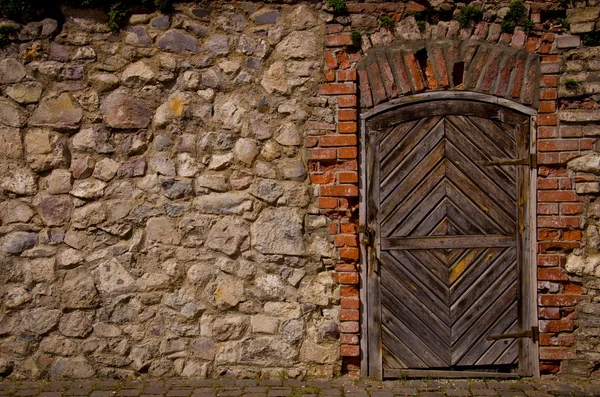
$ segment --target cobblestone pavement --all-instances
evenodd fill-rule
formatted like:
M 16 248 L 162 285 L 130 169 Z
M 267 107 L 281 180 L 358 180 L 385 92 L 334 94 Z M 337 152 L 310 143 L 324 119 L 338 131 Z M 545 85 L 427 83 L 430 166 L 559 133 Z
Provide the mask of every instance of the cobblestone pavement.
M 378 382 L 361 379 L 311 380 L 306 381 L 290 380 L 222 380 L 177 380 L 155 381 L 80 381 L 0 382 L 0 397 L 61 397 L 65 396 L 84 397 L 321 397 L 393 397 L 397 396 L 446 397 L 480 396 L 485 397 L 557 397 L 600 396 L 600 383 L 567 381 L 554 379 L 497 381 L 493 380 L 441 380 L 437 379 L 388 381 Z

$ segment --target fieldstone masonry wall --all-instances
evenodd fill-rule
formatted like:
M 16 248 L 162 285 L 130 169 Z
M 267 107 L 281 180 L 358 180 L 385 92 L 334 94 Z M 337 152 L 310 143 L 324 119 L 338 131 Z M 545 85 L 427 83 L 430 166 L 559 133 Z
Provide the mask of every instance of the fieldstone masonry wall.
M 319 212 L 307 171 L 304 143 L 305 123 L 333 122 L 333 111 L 313 100 L 322 69 L 324 27 L 319 9 L 305 4 L 267 6 L 259 3 L 213 4 L 206 7 L 193 4 L 176 4 L 172 14 L 134 14 L 119 35 L 110 33 L 101 12 L 64 8 L 65 24 L 48 19 L 24 26 L 15 42 L 3 48 L 0 58 L 0 167 L 2 171 L 0 198 L 0 377 L 19 379 L 50 377 L 268 377 L 331 376 L 340 373 L 338 312 L 341 291 L 333 278 L 336 261 L 327 218 Z
M 400 96 L 437 90 L 466 90 L 507 98 L 537 110 L 537 236 L 541 371 L 582 376 L 597 375 L 600 362 L 599 249 L 598 225 L 600 158 L 596 153 L 600 118 L 598 91 L 600 47 L 590 45 L 590 34 L 599 29 L 600 5 L 594 0 L 562 1 L 526 2 L 527 16 L 534 24 L 531 32 L 502 33 L 500 23 L 508 10 L 508 2 L 472 2 L 483 9 L 483 21 L 461 28 L 453 17 L 462 3 L 441 0 L 398 2 L 348 2 L 346 12 L 336 13 L 324 2 L 301 3 L 211 2 L 207 5 L 177 3 L 170 14 L 133 14 L 120 34 L 109 33 L 102 12 L 63 8 L 64 22 L 48 19 L 25 25 L 0 52 L 0 378 L 29 379 L 44 377 L 291 377 L 360 374 L 360 262 L 358 234 L 358 114 Z M 382 15 L 391 18 L 393 27 L 378 26 Z M 352 40 L 352 29 L 361 34 L 360 48 Z

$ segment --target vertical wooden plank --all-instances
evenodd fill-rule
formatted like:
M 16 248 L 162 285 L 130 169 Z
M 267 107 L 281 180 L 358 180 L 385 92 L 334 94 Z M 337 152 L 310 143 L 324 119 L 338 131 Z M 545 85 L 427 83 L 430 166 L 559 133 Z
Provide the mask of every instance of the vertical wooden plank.
M 369 360 L 369 375 L 378 380 L 383 380 L 382 355 L 381 304 L 380 293 L 380 279 L 378 266 L 379 250 L 379 187 L 380 183 L 379 170 L 379 144 L 378 140 L 379 131 L 372 128 L 366 131 L 367 141 L 367 154 L 366 165 L 367 173 L 366 177 L 367 181 L 367 216 L 366 223 L 368 230 L 372 235 L 372 243 L 368 248 L 367 278 L 368 290 L 367 305 L 369 328 L 368 342 Z
M 361 377 L 365 378 L 369 376 L 369 364 L 368 360 L 369 354 L 368 343 L 369 328 L 369 312 L 366 304 L 368 287 L 367 283 L 368 267 L 368 248 L 365 233 L 359 233 L 360 247 L 361 269 L 360 286 L 359 290 L 361 306 L 361 338 L 360 342 L 361 352 Z M 359 139 L 359 224 L 361 230 L 366 227 L 367 211 L 367 169 L 366 165 L 367 163 L 366 126 L 366 122 L 363 117 L 360 122 Z

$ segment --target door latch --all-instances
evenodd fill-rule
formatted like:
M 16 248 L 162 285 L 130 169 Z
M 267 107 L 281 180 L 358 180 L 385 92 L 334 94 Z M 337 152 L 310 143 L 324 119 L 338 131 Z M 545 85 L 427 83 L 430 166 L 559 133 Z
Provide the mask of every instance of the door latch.
M 486 337 L 486 340 L 492 341 L 493 340 L 510 339 L 527 338 L 531 338 L 535 342 L 539 341 L 539 327 L 534 326 L 529 330 L 520 332 L 508 333 L 504 334 L 490 335 Z
M 373 244 L 374 234 L 372 229 L 364 225 L 360 225 L 357 229 L 358 232 L 363 234 L 363 238 L 361 242 L 362 244 L 366 246 L 370 246 Z

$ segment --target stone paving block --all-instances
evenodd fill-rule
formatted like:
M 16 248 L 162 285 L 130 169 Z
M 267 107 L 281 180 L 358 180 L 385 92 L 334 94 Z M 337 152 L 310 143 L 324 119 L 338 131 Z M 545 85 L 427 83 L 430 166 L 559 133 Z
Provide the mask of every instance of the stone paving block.
M 419 395 L 421 397 L 445 397 L 444 393 L 440 392 L 420 392 Z
M 501 391 L 500 394 L 501 397 L 522 397 L 526 396 L 524 392 L 516 390 L 511 390 L 507 391 Z
M 371 391 L 370 393 L 371 397 L 393 397 L 393 393 L 390 391 Z
M 70 387 L 70 388 L 66 390 L 64 394 L 68 396 L 87 396 L 91 394 L 93 390 L 90 388 L 86 388 Z
M 287 396 L 292 393 L 292 389 L 290 388 L 272 388 L 267 392 L 268 397 L 282 397 Z
M 168 397 L 181 397 L 190 396 L 192 393 L 192 389 L 172 389 L 168 391 L 166 395 Z
M 477 381 L 471 381 L 470 383 L 470 387 L 472 390 L 475 389 L 479 389 L 494 388 L 493 384 L 493 380 L 492 382 L 487 382 L 479 380 L 475 380 Z
M 534 388 L 531 384 L 523 383 L 516 383 L 512 385 L 511 384 L 511 388 L 517 390 L 534 390 Z
M 342 393 L 340 389 L 334 388 L 329 388 L 325 387 L 327 388 L 321 388 L 319 394 L 323 396 L 341 396 Z M 312 386 L 315 387 L 317 386 Z
M 447 396 L 454 397 L 465 397 L 470 396 L 470 391 L 467 389 L 445 389 L 445 392 Z
M 361 392 L 363 393 L 356 392 L 350 393 L 346 393 L 345 391 L 344 396 L 347 397 L 361 397 L 368 396 L 368 392 L 367 394 L 366 391 Z
M 240 388 L 226 388 L 222 389 L 217 392 L 217 396 L 222 397 L 236 397 L 241 395 L 242 393 L 242 389 Z
M 242 397 L 265 397 L 266 395 L 266 393 L 245 393 L 247 394 L 243 394 Z
M 60 397 L 62 396 L 62 392 L 58 391 L 54 391 L 56 392 L 43 392 L 38 395 L 38 397 Z
M 397 395 L 404 396 L 417 395 L 418 392 L 416 388 L 404 387 L 398 387 L 393 389 L 394 394 Z
M 259 384 L 262 386 L 281 386 L 283 382 L 282 381 L 281 379 L 262 379 Z
M 200 393 L 196 394 L 194 391 L 193 397 L 215 397 L 216 395 L 216 391 L 212 393 Z
M 493 389 L 472 388 L 471 387 L 471 392 L 473 395 L 482 396 L 496 396 L 498 395 L 498 391 L 494 389 Z
M 552 395 L 548 393 L 540 391 L 532 390 L 526 390 L 525 393 L 527 396 L 532 397 L 552 397 Z
M 144 387 L 143 389 L 143 393 L 146 394 L 159 395 L 163 395 L 167 393 L 168 392 L 168 388 L 161 385 L 162 386 L 156 386 Z
M 113 397 L 116 393 L 117 392 L 106 390 L 94 390 L 90 395 L 90 397 Z
M 251 386 L 256 386 L 258 385 L 258 381 L 254 379 L 241 379 L 236 381 L 236 386 L 242 387 Z
M 135 397 L 140 395 L 141 394 L 141 390 L 137 389 L 122 389 L 118 391 L 116 395 L 118 397 Z
M 14 395 L 14 396 L 21 397 L 33 396 L 39 393 L 37 389 L 26 389 L 24 390 L 18 390 Z

